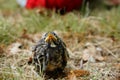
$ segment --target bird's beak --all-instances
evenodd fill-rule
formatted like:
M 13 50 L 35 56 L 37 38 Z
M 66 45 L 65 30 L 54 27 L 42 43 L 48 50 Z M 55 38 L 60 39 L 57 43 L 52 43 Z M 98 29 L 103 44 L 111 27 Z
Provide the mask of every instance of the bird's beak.
M 53 34 L 49 33 L 47 37 L 45 39 L 46 42 L 56 41 L 57 39 Z

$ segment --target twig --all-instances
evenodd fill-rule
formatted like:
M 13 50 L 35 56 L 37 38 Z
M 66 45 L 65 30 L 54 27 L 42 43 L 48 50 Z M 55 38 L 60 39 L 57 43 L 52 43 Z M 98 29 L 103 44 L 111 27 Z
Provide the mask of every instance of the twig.
M 111 51 L 107 48 L 101 45 L 101 47 L 102 47 L 109 53 L 116 58 L 118 57 L 114 55 L 112 51 Z
M 102 43 L 105 43 L 103 42 L 99 43 L 101 42 L 97 43 L 98 44 L 102 47 L 109 53 L 116 58 L 118 57 L 114 55 L 112 51 L 109 50 L 109 49 L 102 45 Z M 116 47 L 118 47 L 117 45 Z M 120 46 L 119 45 L 119 47 L 120 47 Z
M 117 48 L 120 48 L 120 45 L 118 45 L 111 48 L 113 50 Z

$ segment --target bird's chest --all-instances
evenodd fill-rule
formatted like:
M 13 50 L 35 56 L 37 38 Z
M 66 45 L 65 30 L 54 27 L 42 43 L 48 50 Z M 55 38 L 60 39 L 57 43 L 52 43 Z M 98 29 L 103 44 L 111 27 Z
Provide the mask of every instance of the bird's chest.
M 49 47 L 51 48 L 47 49 L 46 53 L 47 51 L 47 57 L 49 60 L 50 61 L 58 62 L 57 61 L 62 58 L 61 57 L 62 52 L 58 47 Z
M 62 54 L 61 56 L 62 52 L 58 47 L 49 47 L 51 48 L 47 49 L 47 69 L 52 70 L 54 69 L 62 66 L 61 64 L 62 62 Z

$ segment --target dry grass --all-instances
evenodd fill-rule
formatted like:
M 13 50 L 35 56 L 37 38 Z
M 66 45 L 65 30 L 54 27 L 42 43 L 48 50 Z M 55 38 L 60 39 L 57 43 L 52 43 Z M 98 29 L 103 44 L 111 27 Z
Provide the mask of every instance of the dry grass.
M 97 9 L 92 11 L 89 16 L 87 11 L 84 16 L 78 11 L 71 12 L 63 16 L 59 15 L 54 12 L 48 11 L 45 10 L 42 14 L 38 14 L 37 15 L 36 10 L 30 10 L 22 9 L 18 7 L 14 0 L 5 1 L 7 0 L 1 0 L 0 3 L 2 3 L 0 6 L 0 59 L 0 80 L 43 80 L 45 76 L 39 76 L 34 70 L 34 66 L 26 64 L 28 60 L 31 55 L 32 55 L 31 48 L 41 37 L 42 33 L 49 31 L 56 31 L 59 36 L 64 40 L 67 46 L 70 55 L 70 59 L 67 67 L 69 67 L 72 69 L 80 69 L 80 61 L 82 60 L 82 56 L 86 43 L 91 43 L 98 46 L 98 47 L 102 48 L 102 56 L 103 56 L 105 60 L 104 61 L 100 61 L 90 62 L 89 59 L 87 63 L 83 64 L 83 69 L 90 71 L 90 76 L 81 77 L 83 78 L 81 79 L 87 80 L 91 79 L 92 80 L 119 80 L 120 78 L 120 45 L 119 47 L 120 41 L 120 22 L 119 24 L 120 18 L 120 8 L 114 8 L 108 11 L 109 10 L 104 10 L 104 9 L 100 11 Z M 22 45 L 22 49 L 19 45 L 13 46 L 11 46 L 12 44 L 18 42 Z M 9 51 L 12 49 L 14 51 Z
M 98 36 L 93 36 L 92 38 L 87 36 L 82 37 L 80 36 L 81 34 L 71 37 L 70 37 L 71 35 L 65 32 L 66 33 L 57 32 L 65 42 L 67 44 L 70 57 L 70 59 L 68 62 L 67 68 L 68 68 L 71 70 L 77 69 L 81 69 L 81 65 L 80 62 L 82 58 L 82 55 L 84 50 L 83 46 L 84 47 L 88 41 L 85 38 L 88 37 L 89 41 L 90 42 L 99 46 L 103 45 L 102 50 L 102 54 L 105 60 L 100 62 L 98 61 L 92 62 L 88 60 L 88 62 L 84 64 L 82 69 L 90 71 L 90 76 L 82 77 L 80 79 L 82 78 L 83 80 L 90 79 L 95 80 L 99 79 L 99 80 L 103 79 L 108 80 L 119 80 L 119 74 L 120 66 L 119 61 L 120 54 L 119 56 L 120 50 L 113 48 L 116 47 L 116 44 L 120 44 L 118 43 L 120 42 L 116 43 L 116 42 L 114 43 L 115 45 L 113 45 L 113 41 L 112 43 L 110 38 L 103 37 L 105 38 Z M 30 47 L 36 43 L 31 40 L 29 40 L 25 38 L 23 39 L 20 38 L 20 42 L 19 40 L 16 42 L 14 43 L 18 43 L 22 44 L 22 48 L 19 48 L 19 46 L 8 46 L 7 50 L 6 51 L 6 56 L 0 58 L 1 63 L 0 68 L 1 79 L 4 80 L 8 79 L 9 78 L 11 80 L 31 80 L 35 79 L 36 80 L 44 80 L 44 76 L 42 77 L 37 74 L 34 70 L 34 66 L 30 65 L 28 65 L 28 61 L 32 54 Z M 33 35 L 32 36 L 33 40 L 36 41 L 41 37 L 41 33 Z M 85 39 L 83 41 L 78 42 L 79 38 L 84 38 Z M 9 50 L 13 50 L 14 51 L 9 51 Z M 110 50 L 111 52 L 111 53 L 109 52 Z M 74 35 L 76 34 L 75 32 Z M 105 43 L 108 42 L 110 43 Z M 30 34 L 29 36 L 31 36 Z M 75 38 L 77 39 L 74 39 Z M 17 48 L 14 48 L 15 47 Z M 112 53 L 114 54 L 111 54 Z M 117 57 L 114 57 L 115 56 Z

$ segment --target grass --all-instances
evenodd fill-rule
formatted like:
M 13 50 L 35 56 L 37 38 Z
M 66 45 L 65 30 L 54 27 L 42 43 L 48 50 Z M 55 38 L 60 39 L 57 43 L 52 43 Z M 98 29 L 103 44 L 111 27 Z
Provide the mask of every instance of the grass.
M 46 11 L 46 14 L 40 14 L 40 15 L 35 13 L 35 11 L 22 9 L 16 5 L 15 0 L 13 1 L 10 0 L 8 1 L 1 0 L 1 3 L 3 3 L 0 7 L 1 8 L 0 11 L 0 34 L 2 35 L 0 38 L 0 43 L 5 43 L 7 44 L 19 37 L 21 32 L 23 29 L 27 29 L 27 31 L 31 33 L 35 33 L 45 31 L 52 31 L 56 30 L 63 31 L 67 31 L 67 27 L 70 27 L 73 32 L 77 32 L 81 33 L 86 32 L 90 30 L 91 30 L 97 34 L 102 34 L 106 36 L 114 36 L 119 39 L 120 37 L 119 32 L 120 30 L 119 25 L 120 17 L 119 12 L 120 14 L 120 8 L 114 8 L 108 11 L 109 10 L 105 10 L 101 11 L 97 10 L 97 9 L 92 12 L 91 13 L 90 15 L 86 17 L 86 16 L 80 14 L 82 13 L 78 12 L 71 12 L 63 16 L 58 15 L 60 14 L 55 14 L 55 12 L 50 12 Z M 90 12 L 86 12 L 85 14 L 89 13 Z M 11 4 L 10 6 L 8 5 Z M 17 33 L 16 31 L 17 29 Z M 10 33 L 7 33 L 8 32 Z
M 88 34 L 91 33 L 94 35 L 99 35 L 103 37 L 113 37 L 119 41 L 120 39 L 120 7 L 116 8 L 112 8 L 111 10 L 107 10 L 103 9 L 101 11 L 98 9 L 92 10 L 92 12 L 91 13 L 88 9 L 84 15 L 79 11 L 74 11 L 61 16 L 62 15 L 57 14 L 53 11 L 49 11 L 45 10 L 42 14 L 38 14 L 37 15 L 36 10 L 27 10 L 20 7 L 16 4 L 15 0 L 0 0 L 0 42 L 0 46 L 4 44 L 4 45 L 8 46 L 10 44 L 14 42 L 21 37 L 22 34 L 24 29 L 26 29 L 29 35 L 30 34 L 35 34 L 40 32 L 55 31 L 67 32 L 71 31 L 71 33 L 80 33 L 80 34 L 84 33 Z M 8 78 L 11 80 L 25 80 L 29 79 L 33 80 L 34 79 L 36 80 L 41 78 L 41 77 L 36 75 L 32 69 L 30 65 L 30 67 L 26 65 L 21 67 L 19 67 L 17 63 L 15 64 L 14 62 L 18 61 L 18 62 L 26 59 L 26 55 L 18 55 L 16 56 L 12 56 L 12 58 L 10 57 L 7 59 L 6 57 L 0 58 L 0 63 L 4 63 L 3 62 L 6 64 L 0 64 L 0 73 L 2 76 L 2 79 L 0 75 L 0 79 L 1 80 L 7 80 Z M 98 76 L 93 77 L 93 80 L 96 80 L 99 75 L 95 74 Z M 19 58 L 19 59 L 17 58 L 18 56 Z M 1 73 L 5 73 L 3 74 L 1 74 Z M 87 14 L 90 13 L 89 15 Z

